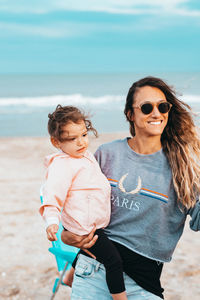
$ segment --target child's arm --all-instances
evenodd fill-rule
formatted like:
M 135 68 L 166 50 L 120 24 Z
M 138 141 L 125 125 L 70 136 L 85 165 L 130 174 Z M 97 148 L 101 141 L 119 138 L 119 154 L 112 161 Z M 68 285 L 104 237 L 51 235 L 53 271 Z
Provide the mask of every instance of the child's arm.
M 68 160 L 64 158 L 56 158 L 51 164 L 48 169 L 48 174 L 44 185 L 43 192 L 43 202 L 40 208 L 40 213 L 43 217 L 46 223 L 47 228 L 53 225 L 57 225 L 58 227 L 60 220 L 60 214 L 65 201 L 66 201 L 67 195 L 73 179 L 72 174 Z M 50 239 L 55 238 L 55 226 L 54 226 L 50 233 Z

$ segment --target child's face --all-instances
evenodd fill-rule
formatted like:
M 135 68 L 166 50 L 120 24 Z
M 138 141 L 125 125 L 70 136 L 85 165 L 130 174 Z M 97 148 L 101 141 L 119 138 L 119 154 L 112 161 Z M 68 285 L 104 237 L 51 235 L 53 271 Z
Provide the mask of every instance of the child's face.
M 62 142 L 54 139 L 55 138 L 51 138 L 53 145 L 60 149 L 67 154 L 73 157 L 79 158 L 83 157 L 88 147 L 88 136 L 86 127 L 84 121 L 80 121 L 79 123 L 75 123 L 71 122 L 66 124 L 62 129 L 63 131 L 61 138 L 62 138 Z

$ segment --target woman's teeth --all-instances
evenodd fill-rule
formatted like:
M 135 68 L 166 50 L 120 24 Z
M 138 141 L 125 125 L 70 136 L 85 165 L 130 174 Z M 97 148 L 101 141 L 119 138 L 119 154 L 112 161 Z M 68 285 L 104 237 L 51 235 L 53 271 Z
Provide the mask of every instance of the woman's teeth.
M 153 122 L 149 122 L 149 124 L 156 125 L 162 124 L 160 123 L 163 121 L 151 121 Z

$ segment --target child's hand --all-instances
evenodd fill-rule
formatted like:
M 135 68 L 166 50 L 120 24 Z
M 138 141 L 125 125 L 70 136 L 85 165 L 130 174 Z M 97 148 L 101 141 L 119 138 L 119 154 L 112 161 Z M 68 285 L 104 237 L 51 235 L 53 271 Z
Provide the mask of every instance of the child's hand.
M 51 241 L 56 241 L 57 239 L 56 234 L 59 228 L 60 227 L 56 224 L 51 224 L 53 225 L 49 225 L 46 230 L 47 234 L 47 238 Z

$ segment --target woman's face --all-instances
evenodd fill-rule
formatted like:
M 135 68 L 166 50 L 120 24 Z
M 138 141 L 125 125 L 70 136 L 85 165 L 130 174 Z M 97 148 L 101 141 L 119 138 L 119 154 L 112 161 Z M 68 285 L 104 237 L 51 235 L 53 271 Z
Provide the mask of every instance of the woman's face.
M 149 86 L 145 86 L 138 89 L 134 95 L 133 110 L 132 120 L 134 123 L 135 131 L 135 135 L 141 137 L 139 136 L 144 136 L 148 137 L 153 136 L 161 136 L 162 133 L 168 121 L 168 113 L 160 113 L 157 105 L 162 102 L 167 102 L 166 98 L 163 92 L 159 89 L 154 87 Z M 154 106 L 152 112 L 148 114 L 144 114 L 140 109 L 142 104 L 149 102 Z

